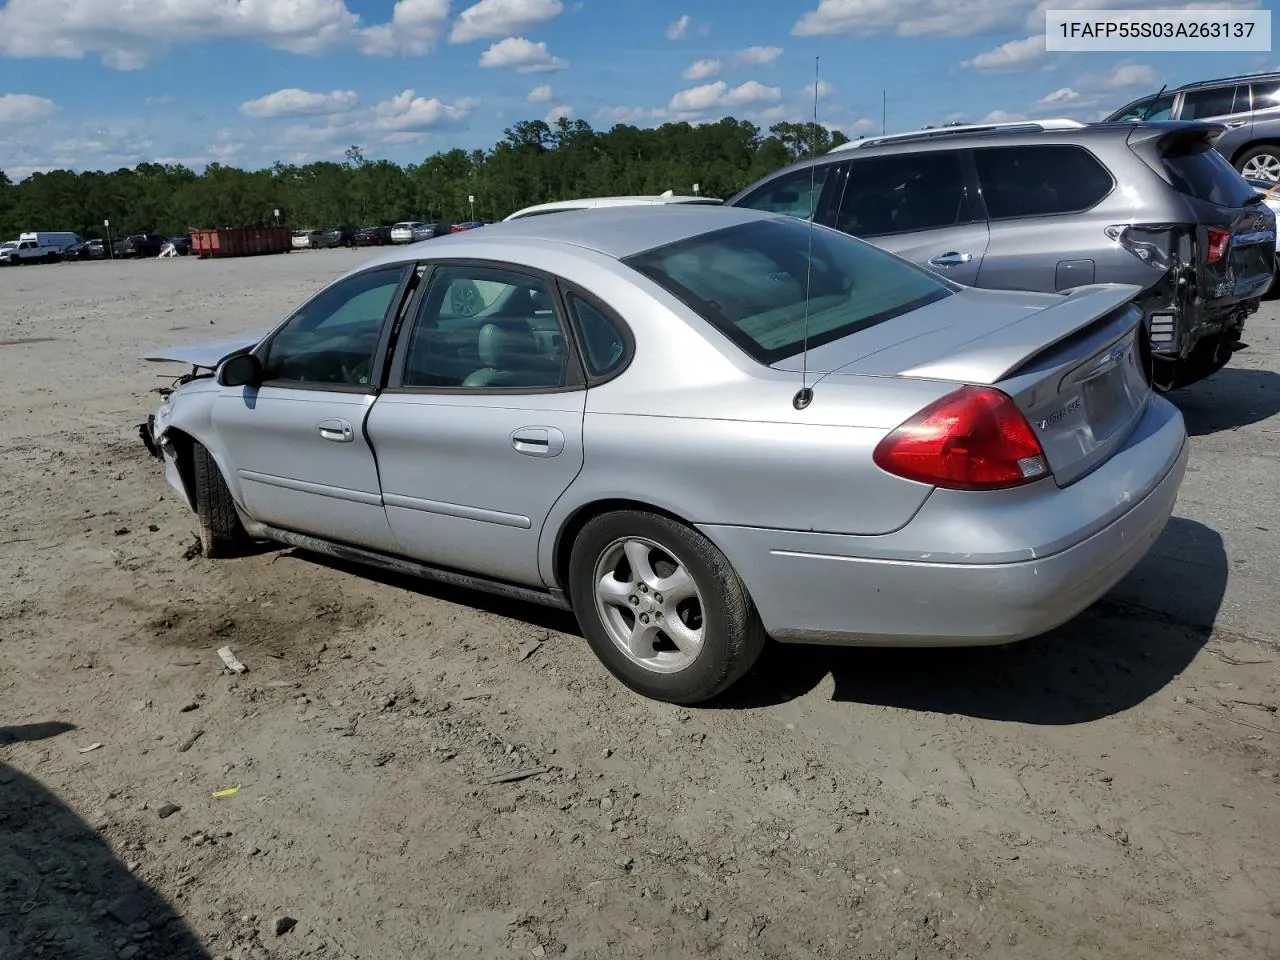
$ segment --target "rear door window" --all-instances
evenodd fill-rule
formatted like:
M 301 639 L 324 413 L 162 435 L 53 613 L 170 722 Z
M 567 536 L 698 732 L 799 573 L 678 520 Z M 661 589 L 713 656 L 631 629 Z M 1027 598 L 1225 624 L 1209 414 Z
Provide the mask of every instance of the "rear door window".
M 1247 112 L 1250 108 L 1250 100 L 1249 85 L 1241 85 L 1194 90 L 1184 92 L 1180 120 L 1201 120 L 1214 117 L 1220 117 L 1242 112 Z
M 1280 107 L 1280 83 L 1273 81 L 1263 84 L 1251 84 L 1252 98 L 1252 111 L 1257 111 L 1274 109 Z
M 1068 144 L 1038 144 L 1017 146 L 981 148 L 974 151 L 975 162 L 989 217 L 993 220 L 1063 214 L 1084 211 L 1099 203 L 1113 189 L 1114 181 L 1108 170 L 1091 154 L 1081 147 Z
M 934 152 L 856 159 L 851 162 L 835 224 L 843 232 L 862 237 L 928 230 L 952 226 L 975 219 L 971 212 L 959 151 Z

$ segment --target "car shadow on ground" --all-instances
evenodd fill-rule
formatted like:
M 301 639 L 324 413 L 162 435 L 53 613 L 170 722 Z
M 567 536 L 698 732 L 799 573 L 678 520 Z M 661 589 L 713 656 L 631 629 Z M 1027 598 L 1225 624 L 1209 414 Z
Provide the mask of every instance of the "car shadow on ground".
M 1205 380 L 1169 394 L 1168 398 L 1182 411 L 1188 433 L 1194 437 L 1236 429 L 1266 420 L 1280 413 L 1280 374 L 1267 370 L 1233 367 L 1229 365 Z
M 1175 516 L 1143 562 L 1108 595 L 1076 619 L 1044 636 L 1002 647 L 911 649 L 886 649 L 770 644 L 760 662 L 742 681 L 707 707 L 714 709 L 754 709 L 789 701 L 809 694 L 830 674 L 834 681 L 833 700 L 1038 724 L 1085 723 L 1127 710 L 1160 690 L 1191 662 L 1209 638 L 1224 595 L 1229 566 L 1220 535 L 1202 524 Z M 573 616 L 566 612 L 369 568 L 302 551 L 290 551 L 294 558 L 572 636 L 582 636 Z
M 142 960 L 212 960 L 195 935 L 162 896 L 131 873 L 100 834 L 37 781 L 3 762 L 5 747 L 52 738 L 75 729 L 67 723 L 44 723 L 0 728 L 0 960 L 117 960 L 130 957 Z
M 811 691 L 830 674 L 834 681 L 833 700 L 1033 724 L 1056 725 L 1091 722 L 1130 709 L 1160 690 L 1187 667 L 1209 639 L 1225 590 L 1229 567 L 1220 535 L 1197 522 L 1173 517 L 1149 555 L 1112 592 L 1074 620 L 1040 637 L 1001 647 L 911 649 L 833 648 L 771 644 L 752 674 L 714 705 L 721 709 L 744 709 L 784 702 Z

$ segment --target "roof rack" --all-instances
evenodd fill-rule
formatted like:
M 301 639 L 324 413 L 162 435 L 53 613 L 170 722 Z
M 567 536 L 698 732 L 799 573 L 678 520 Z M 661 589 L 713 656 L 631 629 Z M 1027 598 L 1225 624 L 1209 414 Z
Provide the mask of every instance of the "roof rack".
M 882 144 L 937 139 L 971 134 L 995 132 L 1041 132 L 1083 128 L 1087 124 L 1067 118 L 1058 118 L 1035 121 L 1017 121 L 964 125 L 950 125 L 882 136 L 861 138 L 835 147 L 829 153 Z
M 1180 90 L 1193 89 L 1249 80 L 1280 80 L 1280 72 L 1274 71 L 1265 71 L 1265 72 L 1232 76 L 1208 80 L 1196 81 L 1185 84 L 1178 88 Z

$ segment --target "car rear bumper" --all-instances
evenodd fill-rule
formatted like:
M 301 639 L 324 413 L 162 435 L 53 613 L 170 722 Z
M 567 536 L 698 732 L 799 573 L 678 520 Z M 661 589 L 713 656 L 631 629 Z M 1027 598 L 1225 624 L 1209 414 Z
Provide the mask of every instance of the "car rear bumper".
M 1165 400 L 1153 395 L 1147 413 L 1127 445 L 1102 467 L 1063 489 L 1046 479 L 1008 497 L 936 491 L 913 520 L 896 533 L 876 538 L 710 525 L 701 529 L 723 550 L 747 586 L 770 635 L 782 642 L 918 646 L 952 646 L 1000 644 L 1036 636 L 1068 621 L 1106 593 L 1142 559 L 1163 530 L 1171 514 L 1185 472 L 1188 450 L 1182 416 Z M 1016 542 L 1028 559 L 989 561 L 1007 555 Z M 940 546 L 938 553 L 921 548 L 931 540 Z M 955 551 L 959 541 L 969 544 L 968 553 Z

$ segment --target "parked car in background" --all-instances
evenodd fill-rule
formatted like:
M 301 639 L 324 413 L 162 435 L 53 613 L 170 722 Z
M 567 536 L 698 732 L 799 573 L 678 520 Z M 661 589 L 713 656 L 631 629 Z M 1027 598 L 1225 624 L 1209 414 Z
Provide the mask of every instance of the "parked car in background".
M 303 249 L 324 246 L 325 231 L 321 230 L 294 230 L 292 234 L 292 247 L 295 249 Z
M 355 247 L 355 234 L 359 228 L 347 225 L 332 226 L 323 231 L 321 242 L 314 245 L 327 248 L 346 247 Z
M 91 239 L 67 248 L 62 251 L 62 260 L 67 261 L 81 261 L 101 259 L 105 258 L 106 254 L 104 242 L 100 239 Z
M 189 256 L 191 252 L 191 240 L 189 235 L 173 235 L 168 238 L 168 242 L 172 244 L 178 256 Z
M 406 246 L 342 275 L 270 332 L 148 355 L 218 371 L 185 380 L 139 431 L 178 495 L 196 514 L 206 555 L 231 554 L 256 538 L 573 611 L 594 653 L 621 682 L 653 699 L 697 704 L 723 691 L 748 672 L 770 635 L 778 641 L 933 646 L 1005 643 L 1049 631 L 1094 603 L 1139 562 L 1165 527 L 1185 472 L 1188 444 L 1179 410 L 1151 392 L 1139 361 L 1141 316 L 1128 287 L 1086 286 L 1068 296 L 971 290 L 838 232 L 747 209 L 645 208 L 573 213 L 498 225 L 443 243 Z
M 393 242 L 393 228 L 384 225 L 365 227 L 357 230 L 354 235 L 354 242 L 356 246 L 378 246 L 387 245 Z
M 1243 176 L 1280 183 L 1280 71 L 1189 83 L 1170 91 L 1164 90 L 1132 102 L 1111 115 L 1107 120 L 1119 122 L 1175 120 L 1199 120 L 1220 123 L 1226 128 L 1215 144 L 1215 148 L 1226 157 Z
M 35 239 L 19 239 L 12 247 L 0 248 L 0 263 L 7 265 L 23 265 L 35 263 L 51 263 L 59 261 L 62 255 L 61 248 L 50 246 L 41 246 Z
M 457 233 L 463 232 L 481 227 L 485 225 L 482 221 L 470 221 L 451 225 L 450 233 Z
M 166 237 L 154 234 L 138 234 L 125 237 L 115 245 L 115 256 L 122 259 L 135 258 L 151 258 L 158 257 L 167 241 Z
M 678 196 L 669 191 L 663 194 L 654 196 L 624 196 L 583 198 L 572 200 L 547 202 L 520 209 L 506 217 L 505 221 L 517 220 L 529 217 L 587 209 L 605 208 L 621 206 L 658 205 L 665 204 L 691 204 L 716 205 L 722 203 L 720 199 L 697 196 Z
M 1222 368 L 1238 346 L 1245 322 L 1271 284 L 1276 247 L 1276 217 L 1212 145 L 1225 128 L 1220 124 L 1173 122 L 1068 124 L 1051 129 L 1038 122 L 991 126 L 984 129 L 942 128 L 895 136 L 881 143 L 846 144 L 811 162 L 799 162 L 767 176 L 729 200 L 726 204 L 809 218 L 874 243 L 964 285 L 995 289 L 1059 292 L 1094 283 L 1134 284 L 1147 321 L 1153 381 L 1162 392 L 1191 384 Z

